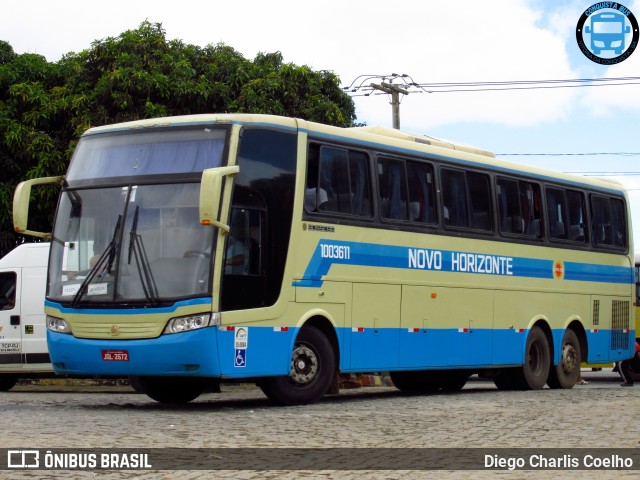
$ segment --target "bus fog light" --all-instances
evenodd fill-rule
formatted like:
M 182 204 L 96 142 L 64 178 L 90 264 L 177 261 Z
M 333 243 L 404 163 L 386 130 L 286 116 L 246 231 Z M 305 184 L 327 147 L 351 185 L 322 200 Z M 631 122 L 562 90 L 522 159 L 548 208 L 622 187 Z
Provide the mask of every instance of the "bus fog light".
M 53 332 L 60 333 L 70 334 L 71 330 L 69 326 L 66 321 L 60 318 L 55 317 L 47 315 L 46 318 L 47 325 L 47 329 Z
M 197 314 L 174 318 L 170 319 L 165 328 L 163 334 L 169 334 L 178 333 L 200 329 L 211 325 L 211 313 L 205 313 L 203 314 Z

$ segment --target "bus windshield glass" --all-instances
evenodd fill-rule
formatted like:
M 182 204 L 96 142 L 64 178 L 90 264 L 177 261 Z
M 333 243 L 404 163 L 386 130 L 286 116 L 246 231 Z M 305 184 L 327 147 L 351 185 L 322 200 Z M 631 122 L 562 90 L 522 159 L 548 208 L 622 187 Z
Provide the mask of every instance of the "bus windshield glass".
M 211 296 L 212 253 L 214 249 L 215 228 L 199 224 L 200 177 L 203 169 L 222 165 L 227 130 L 199 128 L 195 130 L 164 131 L 123 134 L 103 134 L 83 137 L 73 159 L 67 179 L 69 185 L 61 194 L 54 230 L 49 271 L 48 298 L 69 305 L 101 304 L 153 306 L 167 305 L 181 299 Z
M 216 129 L 200 127 L 188 130 L 176 128 L 147 132 L 96 134 L 83 137 L 79 143 L 70 165 L 66 178 L 67 182 L 88 179 L 166 174 L 171 175 L 186 173 L 201 173 L 205 168 L 220 167 L 227 133 L 226 129 Z

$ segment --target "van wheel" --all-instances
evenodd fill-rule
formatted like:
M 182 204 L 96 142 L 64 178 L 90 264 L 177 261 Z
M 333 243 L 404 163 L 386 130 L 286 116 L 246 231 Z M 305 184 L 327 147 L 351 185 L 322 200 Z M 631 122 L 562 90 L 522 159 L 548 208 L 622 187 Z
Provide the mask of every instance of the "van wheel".
M 317 328 L 312 326 L 305 326 L 300 331 L 296 339 L 292 354 L 290 374 L 286 376 L 267 377 L 259 382 L 259 386 L 269 399 L 281 405 L 298 405 L 312 403 L 318 400 L 328 391 L 334 380 L 336 372 L 336 361 L 334 352 L 331 344 L 327 337 Z
M 176 404 L 188 403 L 196 398 L 203 392 L 206 385 L 205 379 L 185 377 L 136 377 L 135 384 L 149 397 L 161 403 Z
M 17 383 L 18 379 L 18 377 L 13 375 L 0 375 L 0 391 L 7 391 L 11 389 Z
M 568 389 L 573 388 L 580 376 L 580 368 L 581 356 L 580 345 L 577 336 L 573 330 L 567 329 L 564 334 L 562 341 L 560 362 L 556 365 L 551 365 L 547 382 L 550 388 L 561 388 Z
M 516 389 L 527 390 L 537 390 L 543 388 L 547 381 L 551 362 L 550 349 L 546 336 L 540 327 L 534 326 L 531 330 L 527 339 L 524 362 L 523 366 L 514 370 L 512 378 L 513 385 Z

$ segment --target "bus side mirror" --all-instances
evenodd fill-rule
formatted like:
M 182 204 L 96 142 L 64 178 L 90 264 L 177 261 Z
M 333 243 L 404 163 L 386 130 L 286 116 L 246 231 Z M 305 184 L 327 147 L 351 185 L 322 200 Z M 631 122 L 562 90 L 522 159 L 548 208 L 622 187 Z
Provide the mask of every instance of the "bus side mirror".
M 585 26 L 584 31 L 585 33 L 590 34 L 591 34 L 591 27 L 589 26 Z
M 201 224 L 215 226 L 227 232 L 230 230 L 229 226 L 219 221 L 220 208 L 224 183 L 224 179 L 229 176 L 233 176 L 239 173 L 239 166 L 235 165 L 231 166 L 207 169 L 203 171 L 201 183 L 199 209 Z
M 32 186 L 37 185 L 57 184 L 62 185 L 64 177 L 60 176 L 54 177 L 44 177 L 25 181 L 20 183 L 16 188 L 13 201 L 13 215 L 14 229 L 17 233 L 49 239 L 51 238 L 51 233 L 47 233 L 28 230 L 28 213 L 30 201 L 31 190 Z

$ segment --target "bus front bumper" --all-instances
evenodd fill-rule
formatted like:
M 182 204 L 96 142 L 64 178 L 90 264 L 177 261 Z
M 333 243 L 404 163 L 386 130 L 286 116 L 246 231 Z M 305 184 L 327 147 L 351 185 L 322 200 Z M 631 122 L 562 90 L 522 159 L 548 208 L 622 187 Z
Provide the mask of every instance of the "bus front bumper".
M 215 328 L 206 328 L 195 331 L 161 336 L 153 339 L 125 340 L 84 339 L 65 334 L 47 331 L 47 341 L 52 363 L 55 373 L 63 375 L 100 375 L 108 376 L 153 375 L 193 376 L 221 377 L 221 372 L 217 352 L 217 332 Z

